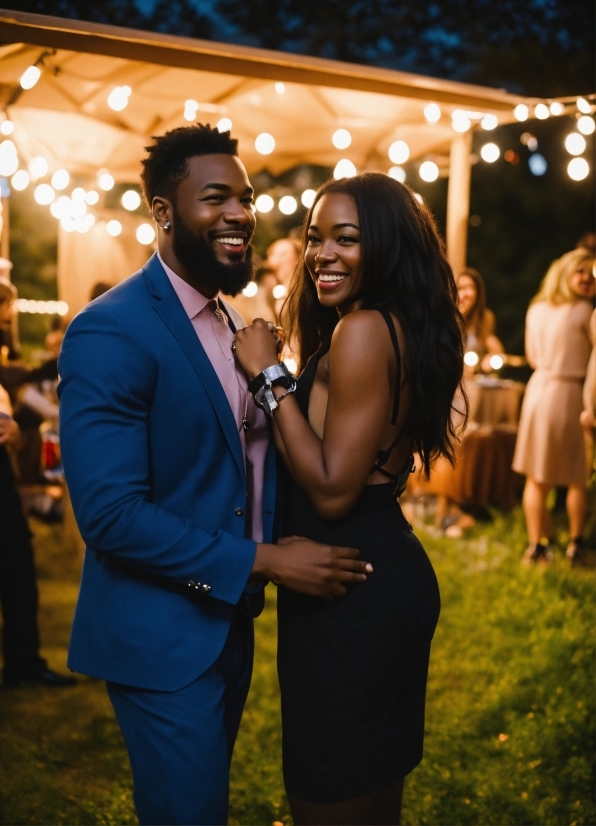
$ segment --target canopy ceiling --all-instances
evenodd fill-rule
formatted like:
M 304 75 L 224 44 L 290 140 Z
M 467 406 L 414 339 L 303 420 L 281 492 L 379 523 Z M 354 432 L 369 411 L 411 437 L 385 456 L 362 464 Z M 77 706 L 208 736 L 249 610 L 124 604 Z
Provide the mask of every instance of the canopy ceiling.
M 334 166 L 341 157 L 348 157 L 359 168 L 389 169 L 387 149 L 394 140 L 405 140 L 410 148 L 410 159 L 430 157 L 445 169 L 451 142 L 456 135 L 450 121 L 454 109 L 496 114 L 501 124 L 514 120 L 513 107 L 526 100 L 499 90 L 411 74 L 289 54 L 10 11 L 0 10 L 0 69 L 0 103 L 16 126 L 13 138 L 25 161 L 42 154 L 53 168 L 66 167 L 72 175 L 94 176 L 99 168 L 106 167 L 117 181 L 135 181 L 149 136 L 189 123 L 183 118 L 186 99 L 198 101 L 197 120 L 214 124 L 223 116 L 232 119 L 234 136 L 239 138 L 241 156 L 250 174 L 266 169 L 275 175 L 302 163 Z M 19 79 L 27 67 L 37 62 L 46 51 L 41 78 L 32 90 L 20 91 Z M 127 108 L 117 113 L 109 107 L 107 97 L 116 86 L 129 86 L 132 90 Z M 275 150 L 267 157 L 256 152 L 254 140 L 263 131 L 275 137 Z M 331 142 L 332 133 L 341 126 L 349 130 L 353 140 L 349 149 L 337 150 Z M 443 115 L 437 124 L 428 124 L 422 111 L 430 101 L 440 104 Z

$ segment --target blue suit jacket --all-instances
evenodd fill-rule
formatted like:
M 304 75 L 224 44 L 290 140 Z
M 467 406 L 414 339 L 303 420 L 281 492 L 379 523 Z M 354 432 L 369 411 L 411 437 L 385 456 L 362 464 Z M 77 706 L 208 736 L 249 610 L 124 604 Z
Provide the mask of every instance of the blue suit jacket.
M 68 664 L 71 669 L 118 683 L 158 690 L 175 690 L 191 682 L 214 662 L 224 645 L 234 607 L 242 595 L 253 564 L 256 544 L 244 538 L 246 497 L 245 467 L 237 426 L 219 380 L 156 255 L 140 271 L 86 307 L 68 327 L 59 360 L 60 431 L 64 468 L 78 525 L 87 546 L 80 591 L 73 624 Z M 110 559 L 186 586 L 190 580 L 211 586 L 201 604 L 109 564 Z M 275 491 L 274 451 L 270 446 L 266 468 L 263 513 L 265 542 L 271 539 Z

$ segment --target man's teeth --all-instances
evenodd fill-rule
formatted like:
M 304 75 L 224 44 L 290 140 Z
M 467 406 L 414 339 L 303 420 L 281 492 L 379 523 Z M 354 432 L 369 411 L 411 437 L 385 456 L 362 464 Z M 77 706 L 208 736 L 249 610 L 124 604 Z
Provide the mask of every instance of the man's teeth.
M 216 239 L 218 243 L 222 244 L 240 246 L 243 244 L 243 239 L 235 237 L 227 237 L 225 238 L 218 238 Z
M 323 282 L 328 282 L 339 281 L 343 280 L 347 276 L 343 275 L 327 275 L 319 274 L 318 279 Z

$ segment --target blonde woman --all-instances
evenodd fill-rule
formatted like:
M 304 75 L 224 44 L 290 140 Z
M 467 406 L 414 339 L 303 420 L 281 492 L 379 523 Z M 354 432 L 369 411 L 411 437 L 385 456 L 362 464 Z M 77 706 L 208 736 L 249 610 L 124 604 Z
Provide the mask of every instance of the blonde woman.
M 547 562 L 553 557 L 547 539 L 551 534 L 550 514 L 546 507 L 546 497 L 552 486 L 566 486 L 568 490 L 566 501 L 570 538 L 566 553 L 573 566 L 582 562 L 584 542 L 582 537 L 586 512 L 586 466 L 583 435 L 579 419 L 582 411 L 582 388 L 591 351 L 589 325 L 595 288 L 592 272 L 593 256 L 586 249 L 576 249 L 552 263 L 526 316 L 526 357 L 534 372 L 528 384 L 523 404 L 512 469 L 527 476 L 523 499 L 523 505 L 530 545 L 524 555 L 524 563 Z

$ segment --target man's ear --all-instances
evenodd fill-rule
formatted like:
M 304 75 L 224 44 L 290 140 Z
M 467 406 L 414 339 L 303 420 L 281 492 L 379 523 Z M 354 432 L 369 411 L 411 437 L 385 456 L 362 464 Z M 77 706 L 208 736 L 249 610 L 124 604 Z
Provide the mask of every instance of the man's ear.
M 167 199 L 159 196 L 153 197 L 152 206 L 152 212 L 157 224 L 164 228 L 167 224 L 171 225 L 173 218 L 173 208 L 171 202 Z

